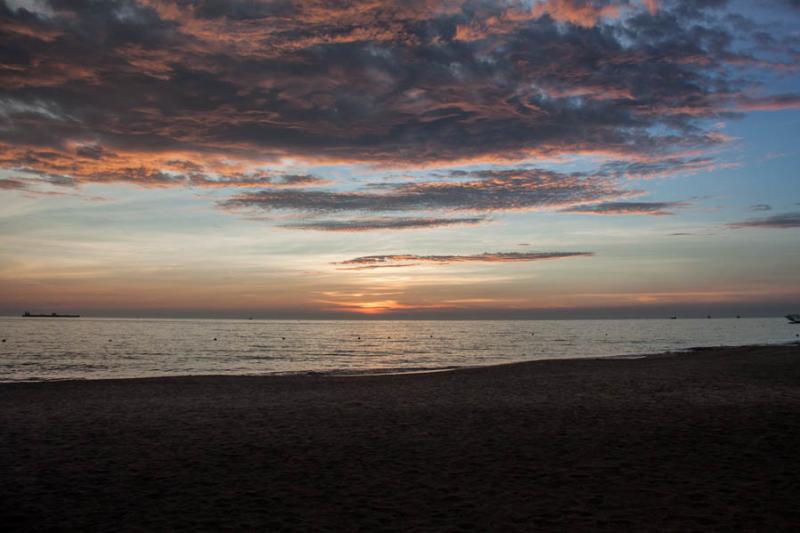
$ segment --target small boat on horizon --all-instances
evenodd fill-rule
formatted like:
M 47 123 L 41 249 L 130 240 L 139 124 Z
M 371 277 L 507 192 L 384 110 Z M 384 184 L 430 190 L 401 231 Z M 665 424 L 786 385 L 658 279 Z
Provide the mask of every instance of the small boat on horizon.
M 789 314 L 785 316 L 789 321 L 790 323 L 795 324 L 800 324 L 800 314 Z
M 59 314 L 55 313 L 45 314 L 33 314 L 26 311 L 21 317 L 34 317 L 57 318 L 77 318 L 81 315 L 73 314 Z

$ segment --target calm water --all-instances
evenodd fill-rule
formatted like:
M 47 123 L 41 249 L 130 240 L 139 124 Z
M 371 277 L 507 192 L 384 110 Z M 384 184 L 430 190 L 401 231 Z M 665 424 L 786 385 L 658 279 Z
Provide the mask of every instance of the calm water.
M 655 353 L 701 346 L 783 343 L 796 340 L 800 326 L 788 324 L 784 318 L 748 319 L 496 321 L 283 321 L 225 320 L 0 318 L 0 363 L 0 381 L 119 378 L 151 376 L 206 374 L 261 374 L 316 371 L 331 372 L 403 371 L 493 364 L 520 361 Z

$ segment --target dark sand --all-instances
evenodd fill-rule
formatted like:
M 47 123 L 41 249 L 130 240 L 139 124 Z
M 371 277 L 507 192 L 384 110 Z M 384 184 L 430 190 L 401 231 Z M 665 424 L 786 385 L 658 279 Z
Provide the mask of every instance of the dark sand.
M 708 350 L 640 359 L 550 361 L 430 374 L 350 377 L 212 377 L 7 384 L 0 386 L 0 509 L 4 530 L 65 529 L 79 530 L 274 529 L 313 530 L 553 530 L 576 529 L 634 530 L 787 530 L 800 528 L 800 346 Z

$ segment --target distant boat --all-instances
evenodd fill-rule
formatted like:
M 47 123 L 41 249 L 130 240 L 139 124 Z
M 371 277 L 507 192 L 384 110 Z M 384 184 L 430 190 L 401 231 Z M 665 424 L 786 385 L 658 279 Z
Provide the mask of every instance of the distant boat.
M 36 317 L 59 318 L 77 318 L 81 315 L 73 314 L 59 314 L 55 313 L 45 314 L 32 314 L 29 312 L 25 312 L 21 317 Z
M 796 324 L 800 324 L 800 314 L 788 314 L 790 315 L 786 315 L 786 317 L 790 322 L 791 323 Z

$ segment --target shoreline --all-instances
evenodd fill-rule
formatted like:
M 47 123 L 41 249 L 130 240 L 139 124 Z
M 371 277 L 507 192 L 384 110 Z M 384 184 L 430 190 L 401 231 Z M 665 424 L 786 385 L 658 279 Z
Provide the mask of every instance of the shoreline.
M 534 361 L 421 374 L 361 376 L 211 376 L 41 382 L 0 386 L 0 517 L 10 530 L 215 530 L 224 529 L 389 531 L 408 530 L 521 531 L 534 530 L 710 530 L 789 531 L 800 527 L 800 485 L 800 345 L 700 349 L 637 359 L 596 358 Z
M 128 377 L 74 378 L 33 379 L 23 380 L 0 380 L 0 388 L 7 385 L 26 384 L 76 382 L 92 382 L 184 379 L 201 378 L 257 378 L 314 377 L 350 378 L 413 375 L 421 375 L 441 373 L 458 372 L 467 370 L 532 364 L 548 362 L 562 362 L 596 360 L 614 360 L 619 361 L 684 356 L 710 350 L 733 350 L 800 346 L 800 340 L 776 343 L 714 346 L 695 346 L 680 350 L 650 353 L 577 357 L 548 358 L 505 362 L 483 365 L 446 366 L 447 367 L 372 369 L 354 372 L 346 369 L 322 371 L 315 370 L 245 374 L 184 374 Z

